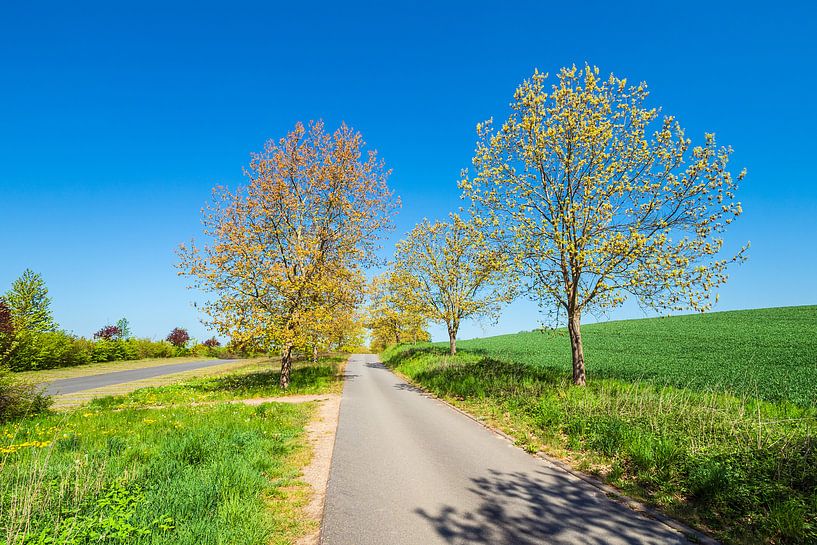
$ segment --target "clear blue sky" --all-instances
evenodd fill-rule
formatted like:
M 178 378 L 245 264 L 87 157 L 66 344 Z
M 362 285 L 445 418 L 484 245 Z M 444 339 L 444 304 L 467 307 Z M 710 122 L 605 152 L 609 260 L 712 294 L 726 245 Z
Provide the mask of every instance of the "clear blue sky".
M 750 262 L 733 270 L 718 309 L 729 309 L 817 303 L 817 227 L 817 139 L 815 11 L 808 3 L 733 3 L 652 2 L 643 4 L 546 2 L 470 3 L 329 3 L 154 3 L 6 2 L 0 8 L 0 292 L 28 266 L 44 275 L 53 297 L 55 316 L 63 328 L 87 336 L 104 324 L 127 315 L 137 335 L 162 337 L 176 324 L 201 338 L 207 333 L 190 303 L 194 296 L 174 274 L 174 248 L 199 232 L 199 210 L 214 183 L 238 184 L 249 153 L 260 148 L 266 138 L 282 136 L 296 121 L 323 118 L 331 127 L 343 120 L 358 129 L 394 170 L 393 185 L 404 201 L 397 228 L 385 251 L 422 216 L 441 217 L 460 204 L 455 182 L 461 168 L 470 166 L 476 123 L 492 116 L 503 118 L 515 87 L 537 67 L 552 74 L 564 65 L 588 63 L 650 86 L 654 104 L 677 116 L 695 141 L 706 131 L 716 131 L 720 143 L 733 145 L 735 170 L 749 169 L 742 193 L 745 214 L 727 236 L 732 245 L 751 240 Z M 496 326 L 464 325 L 462 337 L 531 329 L 539 321 L 535 305 L 519 301 Z M 611 319 L 643 315 L 630 305 L 610 315 Z

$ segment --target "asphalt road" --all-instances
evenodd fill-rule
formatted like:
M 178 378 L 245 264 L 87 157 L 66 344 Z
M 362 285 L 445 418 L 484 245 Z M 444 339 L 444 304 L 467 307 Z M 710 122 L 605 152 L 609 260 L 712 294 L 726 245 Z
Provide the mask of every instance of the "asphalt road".
M 68 394 L 100 387 L 130 382 L 154 377 L 225 364 L 236 360 L 221 360 L 197 361 L 172 364 L 86 376 L 52 381 L 45 384 L 45 393 L 49 395 Z
M 474 544 L 507 545 L 562 544 L 686 544 L 688 539 L 661 523 L 641 515 L 607 498 L 595 487 L 542 460 L 529 455 L 472 420 L 433 398 L 427 397 L 383 367 L 374 355 L 355 355 L 348 364 L 321 534 L 322 545 L 401 545 Z

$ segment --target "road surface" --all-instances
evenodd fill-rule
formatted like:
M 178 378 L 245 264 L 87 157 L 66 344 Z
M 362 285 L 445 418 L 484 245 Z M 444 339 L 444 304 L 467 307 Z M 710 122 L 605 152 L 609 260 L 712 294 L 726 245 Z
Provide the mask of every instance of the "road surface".
M 664 524 L 641 515 L 607 498 L 600 490 L 545 461 L 531 456 L 467 417 L 405 383 L 380 364 L 375 355 L 357 355 L 349 359 L 321 533 L 322 545 L 416 545 L 651 544 L 686 544 L 688 539 Z
M 179 363 L 106 373 L 52 381 L 45 384 L 45 393 L 49 395 L 68 394 L 111 385 L 131 382 L 143 379 L 225 364 L 236 360 L 219 360 L 197 361 L 183 363 Z

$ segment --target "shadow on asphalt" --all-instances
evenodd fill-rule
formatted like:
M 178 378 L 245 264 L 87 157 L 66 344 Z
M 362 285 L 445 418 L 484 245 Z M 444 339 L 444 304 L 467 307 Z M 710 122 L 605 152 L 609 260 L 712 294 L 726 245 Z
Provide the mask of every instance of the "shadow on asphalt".
M 401 383 L 397 383 L 393 385 L 395 389 L 403 391 L 408 391 L 428 396 L 427 392 L 411 384 L 402 382 Z
M 522 473 L 505 473 L 489 470 L 489 477 L 472 478 L 473 486 L 468 490 L 479 497 L 481 503 L 475 511 L 461 510 L 454 506 L 444 505 L 435 514 L 422 509 L 414 510 L 449 544 L 529 545 L 578 543 L 600 545 L 617 541 L 630 544 L 651 544 L 686 541 L 682 537 L 661 524 L 638 515 L 625 507 L 597 497 L 601 493 L 556 472 L 542 472 L 533 476 Z

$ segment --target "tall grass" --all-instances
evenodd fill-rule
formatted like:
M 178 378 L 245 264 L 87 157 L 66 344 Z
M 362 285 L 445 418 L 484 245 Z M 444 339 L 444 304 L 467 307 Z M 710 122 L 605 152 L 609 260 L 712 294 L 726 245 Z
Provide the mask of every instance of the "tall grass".
M 64 415 L 49 415 L 5 425 L 0 430 L 0 541 L 4 545 L 36 543 L 163 543 L 183 544 L 230 543 L 242 544 L 287 543 L 308 525 L 298 514 L 307 494 L 297 478 L 306 453 L 303 447 L 303 429 L 312 408 L 301 405 L 267 404 L 252 408 L 240 405 L 98 412 L 86 409 Z

